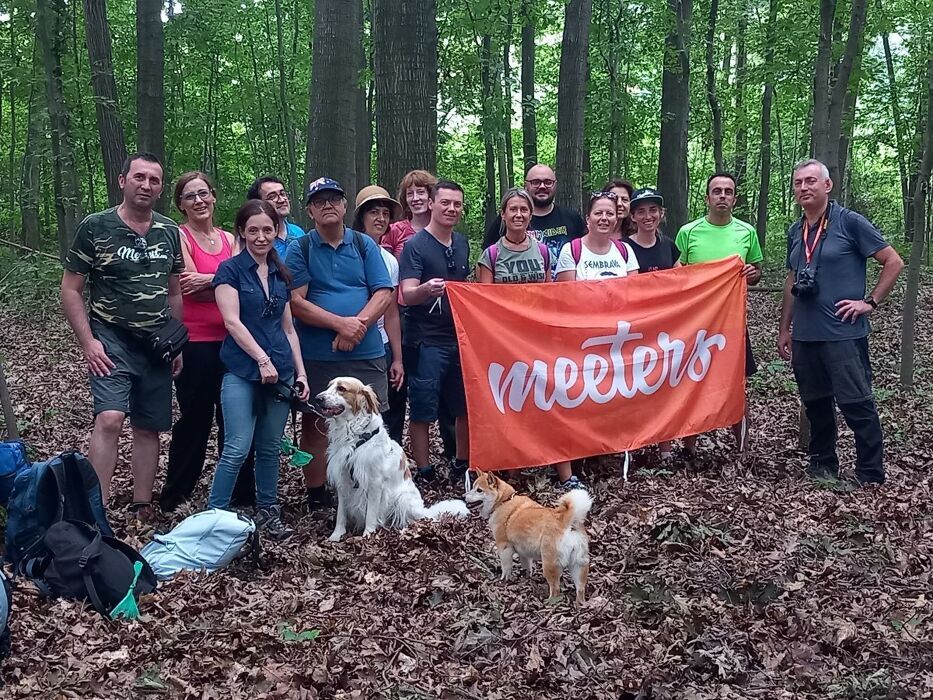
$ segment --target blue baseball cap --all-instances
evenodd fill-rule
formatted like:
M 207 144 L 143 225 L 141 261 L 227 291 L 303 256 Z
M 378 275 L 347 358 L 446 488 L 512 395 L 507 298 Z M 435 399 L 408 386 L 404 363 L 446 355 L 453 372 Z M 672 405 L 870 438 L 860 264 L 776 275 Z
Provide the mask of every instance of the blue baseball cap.
M 345 197 L 345 192 L 337 181 L 326 177 L 322 177 L 315 180 L 309 184 L 305 201 L 305 205 L 309 204 L 312 197 L 317 194 L 324 191 L 334 191 Z

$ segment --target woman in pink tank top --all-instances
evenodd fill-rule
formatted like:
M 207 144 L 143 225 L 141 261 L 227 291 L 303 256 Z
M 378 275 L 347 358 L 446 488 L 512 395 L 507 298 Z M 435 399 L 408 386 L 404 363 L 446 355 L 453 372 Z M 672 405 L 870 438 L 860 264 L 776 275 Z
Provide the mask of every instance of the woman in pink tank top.
M 190 341 L 185 347 L 183 369 L 176 381 L 176 395 L 181 415 L 173 427 L 166 479 L 161 493 L 160 504 L 163 511 L 171 511 L 191 496 L 201 476 L 208 442 L 215 418 L 219 429 L 218 454 L 223 444 L 223 422 L 220 413 L 220 387 L 225 370 L 219 358 L 220 347 L 227 334 L 222 317 L 215 302 L 211 281 L 219 265 L 233 254 L 233 238 L 231 234 L 216 227 L 213 221 L 216 198 L 216 192 L 208 176 L 200 171 L 184 173 L 178 180 L 174 190 L 174 204 L 185 219 L 180 228 L 185 270 L 181 276 L 184 309 L 183 320 L 189 332 Z

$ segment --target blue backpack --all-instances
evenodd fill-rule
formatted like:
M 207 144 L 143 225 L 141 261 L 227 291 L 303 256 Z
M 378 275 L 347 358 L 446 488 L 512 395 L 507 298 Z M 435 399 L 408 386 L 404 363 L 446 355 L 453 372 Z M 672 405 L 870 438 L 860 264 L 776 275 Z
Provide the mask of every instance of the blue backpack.
M 47 530 L 54 524 L 63 520 L 75 520 L 97 526 L 104 536 L 114 537 L 105 513 L 98 477 L 89 461 L 78 452 L 65 452 L 47 461 L 34 463 L 16 476 L 7 511 L 6 540 L 6 560 L 17 569 L 21 562 L 47 554 L 44 538 Z
M 25 444 L 20 440 L 0 441 L 0 506 L 6 506 L 13 488 L 14 480 L 18 474 L 30 468 L 30 463 L 27 458 Z

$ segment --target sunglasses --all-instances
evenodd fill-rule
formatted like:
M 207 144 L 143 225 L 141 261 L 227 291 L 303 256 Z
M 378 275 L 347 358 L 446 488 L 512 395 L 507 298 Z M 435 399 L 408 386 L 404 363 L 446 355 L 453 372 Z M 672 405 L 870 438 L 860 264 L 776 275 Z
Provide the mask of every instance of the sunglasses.
M 452 246 L 445 248 L 445 255 L 447 267 L 448 271 L 453 271 L 457 269 L 457 265 L 454 254 L 454 250 Z
M 261 318 L 270 318 L 276 315 L 278 305 L 281 300 L 277 296 L 273 296 L 265 300 L 261 313 Z
M 590 198 L 591 202 L 597 199 L 602 198 L 606 198 L 614 201 L 618 200 L 618 196 L 616 193 L 609 191 L 601 191 L 597 192 L 592 192 Z
M 144 266 L 149 267 L 150 263 L 150 259 L 148 249 L 148 240 L 144 237 L 136 236 L 134 243 L 134 249 L 138 254 L 138 262 L 144 263 Z

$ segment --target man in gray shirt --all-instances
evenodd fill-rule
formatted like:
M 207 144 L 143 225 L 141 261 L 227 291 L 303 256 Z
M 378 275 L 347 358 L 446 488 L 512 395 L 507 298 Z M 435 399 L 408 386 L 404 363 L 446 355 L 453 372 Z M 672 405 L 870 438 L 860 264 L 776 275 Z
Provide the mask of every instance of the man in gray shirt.
M 805 215 L 788 229 L 787 268 L 777 345 L 780 356 L 791 361 L 798 387 L 811 426 L 809 474 L 815 477 L 838 477 L 837 438 L 834 401 L 838 405 L 855 437 L 857 455 L 855 476 L 860 485 L 884 483 L 883 435 L 871 388 L 871 373 L 867 337 L 870 331 L 868 317 L 891 291 L 905 263 L 866 218 L 828 199 L 833 186 L 827 167 L 816 159 L 799 163 L 793 171 L 793 192 Z M 871 293 L 866 296 L 866 260 L 871 256 L 883 266 L 878 281 Z

